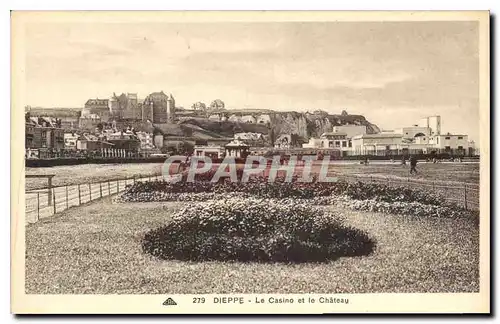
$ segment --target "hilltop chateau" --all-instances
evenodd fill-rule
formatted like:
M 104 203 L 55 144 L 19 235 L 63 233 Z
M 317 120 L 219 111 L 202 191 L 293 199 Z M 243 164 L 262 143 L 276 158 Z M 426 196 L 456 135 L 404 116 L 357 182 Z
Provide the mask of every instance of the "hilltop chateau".
M 120 120 L 125 119 L 134 120 L 149 121 L 153 123 L 173 123 L 175 120 L 175 100 L 172 94 L 166 95 L 163 91 L 150 93 L 144 100 L 139 100 L 136 93 L 123 93 L 117 96 L 114 92 L 110 99 L 89 99 L 85 104 L 81 114 L 81 119 L 99 120 L 102 122 L 107 122 L 111 120 Z

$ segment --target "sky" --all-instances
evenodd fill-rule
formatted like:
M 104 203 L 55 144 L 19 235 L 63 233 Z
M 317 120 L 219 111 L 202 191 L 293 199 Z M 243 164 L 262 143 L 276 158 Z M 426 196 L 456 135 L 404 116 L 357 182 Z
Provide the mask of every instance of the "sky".
M 25 39 L 26 98 L 25 105 L 48 107 L 82 107 L 88 98 L 107 98 L 114 93 L 137 93 L 140 99 L 157 90 L 172 93 L 178 106 L 189 108 L 194 102 L 201 101 L 208 104 L 215 99 L 222 99 L 228 109 L 254 108 L 303 111 L 324 110 L 330 113 L 340 113 L 343 109 L 352 114 L 361 114 L 382 129 L 391 129 L 416 124 L 420 118 L 430 115 L 441 115 L 442 131 L 469 135 L 472 140 L 479 140 L 479 51 L 477 22 L 428 22 L 307 22 L 159 23 L 95 23 L 84 22 L 32 23 L 27 25 Z

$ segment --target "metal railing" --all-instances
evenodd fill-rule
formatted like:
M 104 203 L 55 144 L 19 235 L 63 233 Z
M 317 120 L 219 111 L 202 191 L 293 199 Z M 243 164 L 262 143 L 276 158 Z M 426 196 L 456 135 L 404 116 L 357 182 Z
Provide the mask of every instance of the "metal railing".
M 132 185 L 137 181 L 156 181 L 162 179 L 163 175 L 151 175 L 147 176 L 137 176 L 104 181 L 100 182 L 58 186 L 52 187 L 49 191 L 47 188 L 32 190 L 26 192 L 26 222 L 33 223 L 43 218 L 46 218 L 75 206 L 79 206 L 99 199 L 119 193 L 125 190 L 128 185 Z M 391 186 L 400 186 L 419 189 L 440 195 L 446 201 L 451 204 L 455 204 L 469 210 L 479 210 L 479 184 L 420 180 L 408 178 L 400 178 L 396 179 L 392 178 L 369 175 L 365 176 L 357 175 L 339 175 L 337 178 L 351 182 L 356 181 L 385 184 Z
M 127 185 L 133 184 L 137 181 L 155 181 L 161 179 L 163 175 L 151 175 L 147 176 L 139 176 L 109 180 L 99 182 L 68 185 L 59 186 L 55 186 L 50 189 L 46 188 L 32 190 L 25 192 L 25 205 L 26 221 L 31 224 L 40 220 L 40 219 L 49 217 L 75 206 L 79 206 L 99 199 L 119 193 L 125 190 Z
M 357 181 L 384 184 L 388 186 L 394 186 L 411 188 L 439 195 L 442 199 L 450 204 L 457 205 L 466 209 L 467 210 L 479 210 L 479 198 L 480 188 L 479 184 L 463 182 L 420 180 L 422 179 L 413 179 L 409 177 L 403 178 L 393 178 L 381 176 L 368 175 L 364 176 L 360 175 L 341 175 L 337 178 L 349 181 Z

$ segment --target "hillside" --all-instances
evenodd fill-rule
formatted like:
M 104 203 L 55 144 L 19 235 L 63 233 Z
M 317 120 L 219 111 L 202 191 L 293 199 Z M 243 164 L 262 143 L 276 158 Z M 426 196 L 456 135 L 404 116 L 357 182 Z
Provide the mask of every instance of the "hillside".
M 212 132 L 220 136 L 231 137 L 236 133 L 245 132 L 253 132 L 268 135 L 272 128 L 276 136 L 284 134 L 296 134 L 305 139 L 312 137 L 318 137 L 323 133 L 332 131 L 333 126 L 348 125 L 365 125 L 367 128 L 367 132 L 371 134 L 380 132 L 379 128 L 375 125 L 366 120 L 365 116 L 359 115 L 336 114 L 332 115 L 323 113 L 278 112 L 267 110 L 253 110 L 249 111 L 241 110 L 236 111 L 228 110 L 225 113 L 230 116 L 232 120 L 219 121 L 202 118 L 192 118 L 183 120 L 180 124 L 206 130 L 208 133 Z M 263 116 L 268 116 L 268 122 L 253 123 L 239 119 L 243 116 L 248 116 L 250 115 L 257 119 Z

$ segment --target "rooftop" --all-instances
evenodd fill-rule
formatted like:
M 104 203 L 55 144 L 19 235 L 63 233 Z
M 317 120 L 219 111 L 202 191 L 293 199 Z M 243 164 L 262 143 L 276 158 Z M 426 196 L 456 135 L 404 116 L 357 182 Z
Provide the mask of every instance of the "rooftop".
M 377 133 L 379 134 L 367 134 L 357 135 L 353 137 L 353 139 L 366 138 L 398 138 L 402 137 L 402 134 L 398 133 L 386 134 Z

